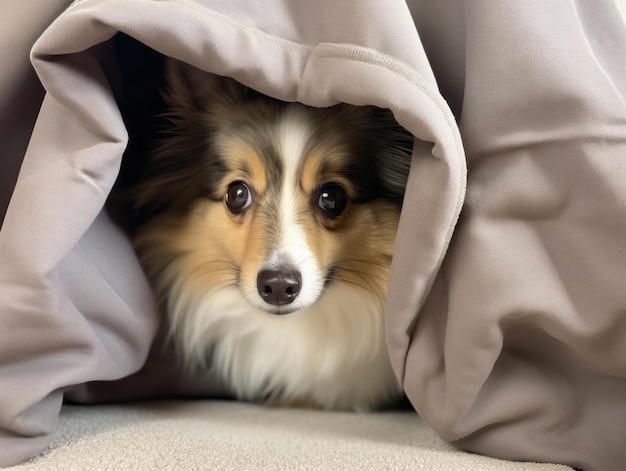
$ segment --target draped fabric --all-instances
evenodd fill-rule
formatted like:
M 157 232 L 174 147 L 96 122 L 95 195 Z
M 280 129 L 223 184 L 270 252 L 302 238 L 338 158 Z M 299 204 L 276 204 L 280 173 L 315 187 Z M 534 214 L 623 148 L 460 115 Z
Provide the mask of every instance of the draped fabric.
M 391 108 L 398 122 L 416 137 L 396 245 L 385 318 L 388 348 L 394 368 L 416 410 L 441 437 L 467 450 L 508 459 L 563 463 L 591 470 L 619 470 L 626 461 L 626 172 L 626 30 L 616 5 L 610 1 L 500 2 L 343 0 L 250 2 L 226 0 L 24 0 L 0 4 L 0 136 L 0 213 L 3 221 L 0 233 L 0 467 L 18 463 L 48 446 L 64 396 L 85 402 L 176 394 L 215 395 L 221 388 L 211 377 L 180 379 L 166 352 L 150 352 L 160 326 L 150 291 L 129 241 L 104 208 L 132 133 L 117 97 L 130 87 L 127 65 L 134 61 L 138 83 L 150 74 L 140 66 L 147 51 L 173 57 L 214 73 L 229 76 L 269 96 L 319 107 L 342 102 Z M 144 47 L 121 52 L 119 37 L 129 38 Z

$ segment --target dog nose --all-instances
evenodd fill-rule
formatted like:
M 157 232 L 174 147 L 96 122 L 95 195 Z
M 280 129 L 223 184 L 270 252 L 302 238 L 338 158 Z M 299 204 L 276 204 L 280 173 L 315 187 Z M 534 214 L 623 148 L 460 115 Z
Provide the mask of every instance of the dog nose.
M 267 303 L 279 306 L 293 302 L 297 297 L 301 289 L 301 273 L 292 267 L 283 267 L 278 269 L 264 269 L 259 272 L 257 278 L 257 289 L 262 299 Z

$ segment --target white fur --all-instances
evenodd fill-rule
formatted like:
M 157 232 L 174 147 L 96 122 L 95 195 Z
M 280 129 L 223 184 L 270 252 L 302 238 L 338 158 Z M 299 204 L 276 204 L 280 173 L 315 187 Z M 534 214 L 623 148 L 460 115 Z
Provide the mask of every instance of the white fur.
M 364 289 L 340 283 L 330 286 L 320 300 L 307 309 L 282 316 L 271 315 L 250 305 L 233 286 L 218 287 L 200 296 L 188 290 L 186 282 L 179 277 L 169 293 L 169 310 L 175 335 L 188 363 L 205 366 L 210 356 L 211 364 L 226 380 L 238 397 L 249 400 L 292 401 L 308 398 L 324 408 L 335 409 L 367 410 L 398 397 L 400 388 L 392 372 L 387 355 L 381 316 L 382 308 L 381 301 Z
M 307 118 L 299 108 L 289 108 L 280 121 L 277 130 L 277 138 L 280 149 L 280 154 L 283 164 L 283 177 L 281 190 L 280 211 L 281 237 L 278 249 L 280 256 L 288 260 L 298 268 L 302 276 L 302 287 L 299 295 L 290 307 L 292 310 L 305 308 L 315 302 L 323 289 L 324 281 L 315 257 L 308 247 L 305 233 L 297 223 L 293 195 L 298 194 L 300 164 L 310 137 L 311 131 Z
M 303 309 L 314 303 L 320 296 L 324 287 L 324 274 L 320 269 L 315 257 L 308 246 L 305 233 L 294 217 L 296 213 L 293 195 L 298 194 L 300 163 L 304 155 L 311 133 L 310 125 L 305 114 L 299 108 L 290 108 L 281 118 L 274 131 L 282 164 L 282 180 L 279 207 L 279 221 L 275 221 L 280 228 L 280 239 L 260 268 L 269 269 L 277 269 L 282 264 L 289 264 L 298 269 L 302 278 L 301 292 L 292 303 L 280 307 L 268 305 L 259 295 L 255 285 L 242 286 L 242 291 L 250 303 L 259 308 L 283 313 Z

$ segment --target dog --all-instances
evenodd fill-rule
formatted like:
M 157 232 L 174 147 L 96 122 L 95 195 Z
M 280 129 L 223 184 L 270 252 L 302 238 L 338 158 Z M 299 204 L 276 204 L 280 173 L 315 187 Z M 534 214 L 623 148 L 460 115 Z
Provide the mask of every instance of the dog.
M 165 116 L 169 124 L 149 160 L 135 195 L 135 206 L 147 216 L 134 237 L 135 248 L 159 303 L 166 315 L 170 333 L 188 368 L 214 369 L 240 400 L 292 405 L 303 404 L 324 409 L 363 411 L 383 407 L 401 398 L 402 389 L 392 370 L 385 343 L 383 313 L 396 231 L 410 164 L 413 136 L 396 123 L 391 112 L 377 107 L 340 104 L 323 109 L 271 99 L 228 78 L 210 74 L 170 58 L 166 62 Z

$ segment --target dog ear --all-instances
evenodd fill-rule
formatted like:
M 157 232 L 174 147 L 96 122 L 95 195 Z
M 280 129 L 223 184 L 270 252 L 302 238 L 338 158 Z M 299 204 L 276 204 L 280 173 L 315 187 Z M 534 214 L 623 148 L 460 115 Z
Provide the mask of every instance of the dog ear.
M 156 128 L 151 150 L 146 153 L 137 183 L 133 189 L 133 208 L 139 225 L 175 204 L 182 205 L 189 203 L 199 196 L 206 196 L 207 182 L 218 179 L 226 170 L 221 159 L 209 158 L 211 154 L 207 144 L 217 122 L 224 112 L 233 108 L 248 96 L 249 90 L 232 79 L 205 72 L 189 64 L 168 58 L 165 63 L 164 75 L 166 86 L 163 97 L 167 105 L 165 111 L 157 116 Z
M 354 107 L 356 116 L 360 116 L 358 121 L 363 122 L 365 127 L 362 141 L 364 145 L 363 153 L 369 155 L 375 166 L 380 187 L 379 191 L 380 196 L 401 203 L 403 198 L 411 163 L 414 140 L 414 136 L 404 128 L 398 124 L 390 110 L 371 106 Z
M 169 58 L 165 64 L 165 78 L 168 90 L 165 97 L 171 107 L 180 107 L 194 110 L 210 110 L 211 106 L 219 104 L 231 106 L 245 100 L 249 90 L 231 78 L 221 76 L 204 71 L 184 62 Z
M 384 190 L 390 198 L 400 202 L 403 198 L 410 168 L 414 141 L 414 136 L 397 123 L 391 111 L 387 109 L 378 111 L 377 130 L 372 132 L 371 136 L 378 139 L 377 166 Z

